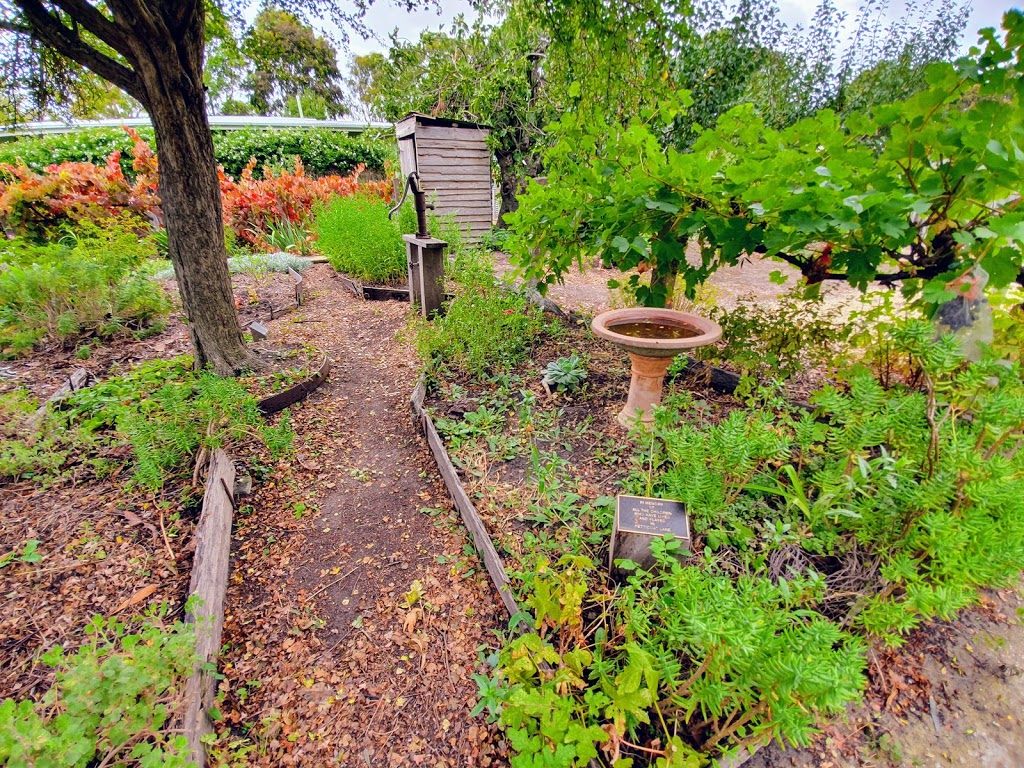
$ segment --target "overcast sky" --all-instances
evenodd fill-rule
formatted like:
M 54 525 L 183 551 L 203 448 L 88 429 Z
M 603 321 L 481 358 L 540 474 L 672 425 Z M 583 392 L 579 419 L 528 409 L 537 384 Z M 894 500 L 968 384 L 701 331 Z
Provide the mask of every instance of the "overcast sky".
M 422 12 L 410 13 L 396 9 L 386 0 L 378 0 L 371 7 L 367 15 L 368 26 L 384 40 L 392 30 L 398 28 L 401 39 L 414 40 L 426 29 L 436 29 L 442 24 L 449 22 L 461 12 L 471 18 L 474 13 L 469 3 L 464 0 L 440 0 L 441 12 Z M 972 15 L 968 23 L 965 41 L 968 45 L 976 41 L 976 30 L 989 26 L 998 27 L 1003 13 L 1010 8 L 1021 6 L 1012 2 L 1001 2 L 997 0 L 974 0 Z M 804 24 L 810 21 L 818 0 L 779 0 L 782 20 L 791 25 Z M 363 40 L 357 36 L 352 36 L 349 49 L 353 53 L 364 53 L 375 50 L 385 50 L 386 46 L 374 40 Z M 861 0 L 837 0 L 837 5 L 848 14 L 849 19 L 855 16 Z M 902 6 L 901 0 L 892 0 L 891 4 L 894 11 Z

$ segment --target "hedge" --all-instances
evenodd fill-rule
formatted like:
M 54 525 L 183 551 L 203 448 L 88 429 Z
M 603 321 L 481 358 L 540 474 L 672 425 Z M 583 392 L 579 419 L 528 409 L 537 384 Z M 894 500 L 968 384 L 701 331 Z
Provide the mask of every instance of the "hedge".
M 293 168 L 295 154 L 301 157 L 307 174 L 311 176 L 346 175 L 361 162 L 369 170 L 383 175 L 385 161 L 396 158 L 393 139 L 388 134 L 378 133 L 355 136 L 325 129 L 288 129 L 280 130 L 245 129 L 233 131 L 214 131 L 215 158 L 229 176 L 237 178 L 252 156 L 258 161 L 254 176 L 261 177 L 263 166 Z M 131 139 L 121 128 L 80 130 L 72 133 L 20 138 L 13 141 L 0 142 L 0 163 L 16 164 L 23 160 L 32 170 L 41 171 L 48 165 L 65 162 L 90 162 L 102 165 L 112 151 L 121 151 L 121 168 L 127 176 L 132 177 Z M 148 142 L 153 143 L 153 130 L 144 128 L 138 131 Z

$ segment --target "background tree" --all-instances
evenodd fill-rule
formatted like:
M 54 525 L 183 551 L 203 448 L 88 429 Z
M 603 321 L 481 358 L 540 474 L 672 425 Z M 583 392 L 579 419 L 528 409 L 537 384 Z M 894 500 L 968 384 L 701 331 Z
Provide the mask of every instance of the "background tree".
M 251 64 L 251 70 L 245 80 L 252 106 L 262 114 L 288 114 L 289 99 L 295 102 L 295 112 L 304 116 L 303 100 L 316 101 L 323 117 L 339 117 L 347 112 L 335 48 L 327 39 L 319 35 L 294 14 L 268 4 L 259 13 L 243 39 L 242 50 Z
M 415 43 L 403 43 L 393 34 L 387 55 L 373 54 L 355 59 L 353 81 L 369 113 L 394 121 L 413 111 L 443 117 L 484 123 L 491 127 L 490 142 L 499 171 L 500 217 L 517 208 L 516 195 L 523 190 L 526 179 L 539 173 L 544 125 L 553 114 L 547 94 L 544 66 L 546 42 L 516 6 L 511 6 L 504 20 L 494 27 L 479 20 L 470 25 L 461 16 L 454 22 L 450 32 L 424 32 Z
M 197 367 L 209 365 L 222 374 L 230 374 L 254 365 L 243 339 L 234 305 L 226 260 L 220 191 L 203 87 L 203 70 L 206 35 L 206 3 L 202 0 L 110 0 L 94 3 L 83 0 L 0 0 L 0 68 L 10 89 L 1 103 L 16 117 L 24 114 L 26 105 L 43 111 L 53 103 L 67 103 L 75 88 L 75 66 L 84 67 L 113 84 L 143 105 L 153 123 L 160 165 L 160 196 L 168 234 L 169 254 L 173 262 Z M 360 17 L 369 3 L 352 6 L 339 0 L 301 3 L 296 0 L 292 4 L 358 30 L 365 30 Z M 402 0 L 395 4 L 408 10 L 416 6 L 415 0 Z
M 214 5 L 207 8 L 206 27 L 207 37 L 204 68 L 204 79 L 210 111 L 215 114 L 246 114 L 249 110 L 242 98 L 245 79 L 250 68 L 239 44 L 235 30 L 243 26 L 241 16 L 231 14 L 218 6 Z

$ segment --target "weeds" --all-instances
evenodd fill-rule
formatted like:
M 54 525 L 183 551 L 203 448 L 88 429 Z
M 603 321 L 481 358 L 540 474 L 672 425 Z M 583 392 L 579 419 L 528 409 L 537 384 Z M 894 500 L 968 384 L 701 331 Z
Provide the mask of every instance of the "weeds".
M 187 739 L 172 729 L 172 719 L 182 711 L 184 681 L 192 671 L 195 653 L 194 631 L 180 622 L 167 626 L 161 613 L 152 613 L 136 626 L 98 616 L 85 628 L 90 640 L 74 654 L 67 654 L 59 644 L 42 656 L 43 663 L 56 669 L 56 679 L 39 704 L 8 699 L 0 703 L 0 763 L 7 765 L 134 765 L 187 766 Z
M 456 296 L 447 306 L 443 316 L 419 327 L 416 337 L 417 350 L 431 370 L 442 368 L 475 375 L 505 370 L 522 358 L 542 332 L 544 324 L 540 311 L 521 296 L 494 281 L 489 258 L 478 252 L 458 254 L 453 267 L 454 278 L 458 280 Z

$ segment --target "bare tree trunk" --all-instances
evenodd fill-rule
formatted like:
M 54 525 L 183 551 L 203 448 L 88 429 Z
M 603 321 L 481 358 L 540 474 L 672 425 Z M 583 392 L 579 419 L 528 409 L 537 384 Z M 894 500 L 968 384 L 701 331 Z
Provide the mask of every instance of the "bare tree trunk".
M 498 227 L 507 228 L 504 218 L 506 213 L 515 212 L 518 208 L 517 194 L 521 191 L 522 181 L 515 173 L 514 162 L 514 154 L 496 151 L 495 156 L 499 171 L 499 186 L 500 204 L 498 218 Z
M 202 85 L 202 45 L 198 45 L 199 55 L 183 55 L 198 48 L 192 41 L 178 41 L 178 51 L 158 45 L 147 46 L 138 70 L 147 98 L 146 106 L 155 130 L 158 155 L 161 200 L 168 233 L 169 248 L 188 325 L 197 369 L 209 366 L 220 375 L 235 375 L 257 365 L 244 341 L 235 308 L 228 269 L 219 181 Z M 190 31 L 202 37 L 202 27 Z

